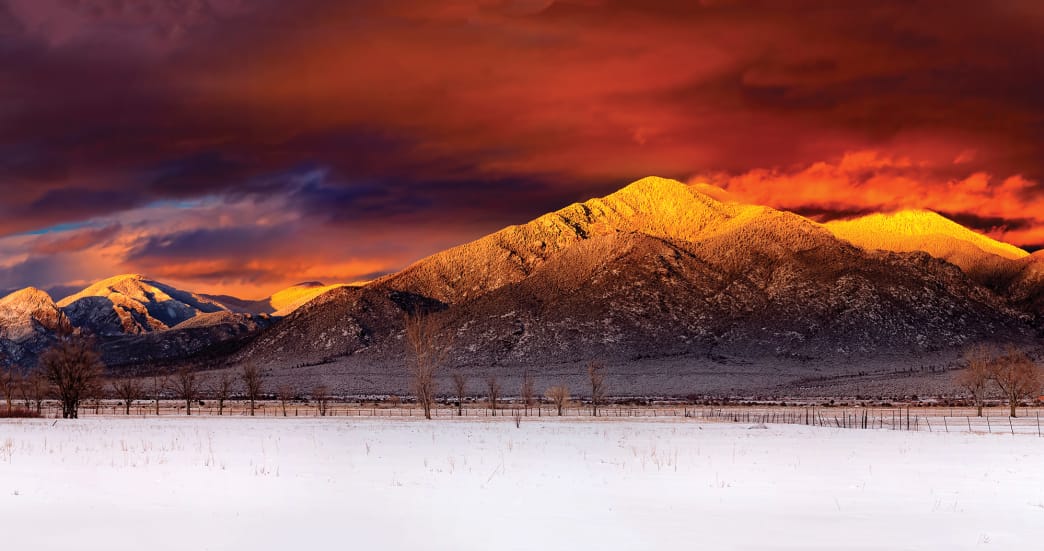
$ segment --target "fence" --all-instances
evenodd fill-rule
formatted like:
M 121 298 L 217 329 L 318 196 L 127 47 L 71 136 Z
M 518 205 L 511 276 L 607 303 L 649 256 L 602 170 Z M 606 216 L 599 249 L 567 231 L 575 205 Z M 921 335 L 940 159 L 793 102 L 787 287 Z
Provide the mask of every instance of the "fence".
M 685 418 L 711 422 L 766 424 L 795 424 L 846 429 L 868 429 L 937 432 L 998 433 L 1043 435 L 1039 408 L 1017 408 L 1017 418 L 1008 417 L 1008 407 L 984 408 L 983 416 L 977 416 L 975 408 L 939 407 L 861 407 L 851 408 L 820 406 L 694 406 L 676 405 L 654 406 L 625 406 L 610 404 L 599 407 L 598 417 L 606 419 L 622 418 L 651 419 Z M 496 410 L 489 409 L 488 404 L 476 403 L 461 408 L 459 416 L 457 406 L 442 404 L 432 410 L 432 418 L 452 418 L 501 417 L 509 419 L 517 415 L 540 418 L 558 417 L 556 408 L 544 404 L 526 409 L 519 404 L 500 404 Z M 330 403 L 327 408 L 326 417 L 418 418 L 424 415 L 417 405 L 401 404 Z M 255 417 L 319 417 L 318 406 L 308 403 L 287 403 L 285 410 L 278 401 L 259 401 L 255 409 Z M 135 401 L 130 408 L 130 415 L 138 417 L 186 415 L 184 401 L 161 400 L 157 409 L 156 401 Z M 126 408 L 117 401 L 102 401 L 83 404 L 78 412 L 81 417 L 125 415 Z M 563 409 L 563 418 L 590 418 L 594 416 L 590 406 L 574 404 Z M 220 414 L 226 416 L 249 416 L 249 406 L 243 401 L 229 401 Z M 193 405 L 192 415 L 219 416 L 219 409 L 212 400 L 200 405 Z M 48 417 L 61 417 L 59 404 L 50 401 L 43 404 L 43 416 Z
M 1039 408 L 1017 408 L 1017 418 L 1010 417 L 1008 408 L 986 408 L 980 418 L 974 408 L 930 407 L 926 408 L 908 407 L 882 408 L 790 407 L 786 408 L 759 409 L 741 408 L 694 409 L 692 415 L 705 420 L 768 424 L 774 423 L 807 425 L 851 429 L 868 429 L 943 432 L 998 433 L 1042 435 L 1040 412 Z

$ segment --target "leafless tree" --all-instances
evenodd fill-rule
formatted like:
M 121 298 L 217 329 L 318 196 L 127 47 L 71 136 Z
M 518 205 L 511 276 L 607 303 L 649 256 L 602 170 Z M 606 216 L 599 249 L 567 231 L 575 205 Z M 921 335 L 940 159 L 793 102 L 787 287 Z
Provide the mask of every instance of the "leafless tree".
M 604 373 L 605 365 L 600 362 L 590 361 L 587 365 L 587 371 L 591 392 L 592 416 L 598 416 L 598 407 L 605 397 L 605 377 Z
M 103 371 L 103 365 L 89 340 L 78 336 L 68 335 L 61 337 L 58 341 L 42 354 L 39 360 L 44 376 L 55 389 L 62 406 L 62 418 L 77 418 L 80 402 L 98 390 Z
M 497 416 L 497 404 L 500 397 L 501 388 L 497 378 L 491 375 L 487 380 L 487 395 L 492 416 Z
M 324 385 L 318 385 L 312 389 L 312 399 L 316 402 L 318 410 L 320 416 L 326 416 L 328 407 L 329 397 L 329 393 L 328 388 Z
M 1016 417 L 1016 409 L 1020 400 L 1035 396 L 1041 389 L 1041 375 L 1038 367 L 1025 353 L 1014 348 L 1010 348 L 1003 356 L 993 363 L 993 379 L 1006 397 L 1009 403 L 1011 417 Z
M 462 416 L 464 399 L 466 398 L 467 377 L 463 372 L 457 371 L 453 373 L 452 378 L 454 388 L 457 399 L 457 404 L 458 416 Z
M 570 396 L 568 388 L 563 385 L 557 385 L 549 388 L 546 393 L 547 398 L 553 403 L 557 410 L 558 416 L 562 416 L 565 405 L 569 402 Z
M 225 402 L 228 401 L 231 395 L 234 382 L 233 376 L 226 370 L 219 375 L 214 385 L 214 394 L 218 403 L 219 411 L 219 415 L 223 415 L 223 411 L 225 406 Z
M 294 396 L 294 392 L 291 386 L 287 384 L 283 384 L 278 387 L 277 391 L 277 395 L 280 402 L 282 413 L 285 418 L 287 415 L 287 404 Z
M 412 391 L 423 410 L 426 419 L 431 419 L 431 410 L 435 401 L 437 373 L 449 352 L 449 347 L 440 335 L 441 325 L 435 314 L 414 314 L 407 316 L 405 324 L 405 333 L 408 352 L 408 368 L 410 376 L 410 386 Z
M 249 409 L 251 417 L 255 415 L 255 407 L 256 401 L 261 395 L 264 376 L 261 370 L 256 364 L 249 363 L 244 365 L 241 374 L 249 404 Z
M 186 415 L 191 415 L 192 402 L 197 399 L 199 391 L 196 372 L 189 367 L 185 366 L 180 368 L 176 371 L 172 380 L 172 386 L 175 395 L 184 400 L 186 405 Z
M 523 402 L 526 417 L 528 416 L 530 407 L 532 407 L 535 401 L 535 383 L 531 374 L 527 369 L 523 373 L 520 389 L 520 396 Z
M 30 402 L 35 404 L 35 412 L 39 415 L 42 411 L 42 402 L 46 395 L 48 390 L 48 385 L 39 368 L 30 370 L 24 377 L 21 391 L 26 404 L 27 409 L 30 408 Z
M 971 396 L 977 411 L 977 416 L 981 417 L 983 413 L 983 407 L 990 380 L 993 375 L 993 365 L 996 355 L 992 349 L 984 345 L 978 345 L 969 349 L 964 355 L 965 369 L 959 372 L 956 379 L 956 383 Z
M 160 402 L 170 385 L 170 379 L 169 375 L 158 370 L 154 370 L 151 378 L 150 392 L 154 405 L 155 415 L 160 415 Z
M 125 415 L 129 415 L 132 402 L 140 398 L 141 394 L 141 387 L 139 383 L 136 379 L 129 377 L 115 379 L 110 382 L 114 395 L 122 401 L 125 409 Z
M 0 390 L 3 394 L 6 402 L 7 409 L 9 412 L 13 410 L 13 402 L 16 397 L 20 385 L 21 379 L 14 366 L 10 366 L 6 370 L 0 365 Z

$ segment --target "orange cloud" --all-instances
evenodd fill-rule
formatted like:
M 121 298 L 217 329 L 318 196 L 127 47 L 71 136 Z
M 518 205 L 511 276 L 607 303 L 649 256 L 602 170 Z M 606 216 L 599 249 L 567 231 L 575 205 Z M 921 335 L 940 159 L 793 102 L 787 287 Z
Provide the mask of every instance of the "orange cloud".
M 813 217 L 832 218 L 869 211 L 894 211 L 904 209 L 925 209 L 980 221 L 977 229 L 1017 245 L 1039 246 L 1044 243 L 1044 194 L 1039 193 L 1040 185 L 1018 174 L 999 176 L 981 171 L 954 178 L 941 179 L 939 175 L 945 168 L 934 162 L 918 160 L 874 150 L 860 150 L 847 153 L 835 161 L 821 161 L 789 171 L 773 169 L 756 169 L 737 175 L 694 176 L 692 183 L 714 183 L 741 200 L 799 212 L 813 213 Z M 952 164 L 963 164 L 969 155 L 962 153 Z

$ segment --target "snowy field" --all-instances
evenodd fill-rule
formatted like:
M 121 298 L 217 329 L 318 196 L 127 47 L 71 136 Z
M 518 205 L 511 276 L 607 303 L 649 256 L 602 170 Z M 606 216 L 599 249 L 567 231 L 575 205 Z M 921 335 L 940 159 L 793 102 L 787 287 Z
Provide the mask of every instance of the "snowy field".
M 524 420 L 518 429 L 511 420 L 460 420 L 177 418 L 0 421 L 0 542 L 8 549 L 148 549 L 152 550 L 329 549 L 655 549 L 908 549 L 1031 549 L 1044 542 L 1044 437 L 831 429 L 791 425 L 757 428 L 749 424 L 699 423 L 689 420 Z

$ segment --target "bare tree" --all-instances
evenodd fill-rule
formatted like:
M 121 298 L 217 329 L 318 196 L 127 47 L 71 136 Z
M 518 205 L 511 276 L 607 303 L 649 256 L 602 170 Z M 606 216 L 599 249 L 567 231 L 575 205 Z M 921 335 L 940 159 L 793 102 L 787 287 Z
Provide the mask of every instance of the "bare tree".
M 600 362 L 590 361 L 587 365 L 587 371 L 591 392 L 592 416 L 598 416 L 598 405 L 603 401 L 605 394 L 605 377 L 604 373 L 605 365 Z
M 312 389 L 312 399 L 316 402 L 318 410 L 320 416 L 327 416 L 327 411 L 329 399 L 329 395 L 328 388 L 324 385 L 318 385 Z
M 233 376 L 226 370 L 221 373 L 215 382 L 214 389 L 214 394 L 218 403 L 219 411 L 219 415 L 223 415 L 223 411 L 225 406 L 225 402 L 228 401 L 231 395 L 234 382 Z
M 526 417 L 529 415 L 529 410 L 535 402 L 535 383 L 531 374 L 527 369 L 523 373 L 520 389 L 520 396 L 523 402 Z
M 569 402 L 570 396 L 568 388 L 563 385 L 557 385 L 549 388 L 546 393 L 547 398 L 553 403 L 557 410 L 558 416 L 562 416 L 565 405 Z
M 255 404 L 261 393 L 264 379 L 264 376 L 261 370 L 256 364 L 249 363 L 244 364 L 241 375 L 244 385 L 249 403 L 249 409 L 251 417 L 255 415 Z
M 3 367 L 0 367 L 0 390 L 3 394 L 6 402 L 7 409 L 9 412 L 13 410 L 13 402 L 19 389 L 20 383 L 20 377 L 14 366 L 10 366 L 5 371 Z
M 103 370 L 103 366 L 91 343 L 86 338 L 70 336 L 63 337 L 41 355 L 39 362 L 45 378 L 54 386 L 62 406 L 62 418 L 77 418 L 80 402 L 88 397 L 98 389 Z
M 196 373 L 190 367 L 186 366 L 176 371 L 172 380 L 172 385 L 175 395 L 183 399 L 186 405 L 186 415 L 191 415 L 192 402 L 198 398 L 198 386 Z
M 117 379 L 110 381 L 113 392 L 123 403 L 125 410 L 125 415 L 129 415 L 132 402 L 138 399 L 141 395 L 141 387 L 139 383 L 136 379 L 129 377 Z
M 160 415 L 160 402 L 170 385 L 170 379 L 168 374 L 162 372 L 158 371 L 153 371 L 151 378 L 150 392 L 154 405 L 155 415 Z
M 294 397 L 294 392 L 291 386 L 287 384 L 283 384 L 278 387 L 277 392 L 278 398 L 280 402 L 282 413 L 285 418 L 287 415 L 287 404 Z
M 30 401 L 35 404 L 35 412 L 39 415 L 42 411 L 42 402 L 46 395 L 48 390 L 48 386 L 47 382 L 39 369 L 33 369 L 23 378 L 22 391 L 28 409 Z
M 983 407 L 989 383 L 993 375 L 993 364 L 995 360 L 995 352 L 985 345 L 977 345 L 966 351 L 963 358 L 966 366 L 957 376 L 956 383 L 971 396 L 977 411 L 977 416 L 981 417 L 983 413 Z
M 497 414 L 497 403 L 500 397 L 501 389 L 499 382 L 495 376 L 489 376 L 487 380 L 487 393 L 490 409 L 494 418 Z
M 462 416 L 463 406 L 464 400 L 466 396 L 467 377 L 463 372 L 457 371 L 453 373 L 452 378 L 454 388 L 457 399 L 457 404 L 458 416 Z
M 1035 396 L 1041 390 L 1041 375 L 1037 366 L 1025 353 L 1011 347 L 1003 356 L 993 363 L 993 378 L 1009 402 L 1010 412 L 1010 417 L 1016 417 L 1016 409 L 1021 399 Z
M 24 370 L 19 376 L 17 386 L 15 390 L 17 391 L 18 395 L 22 400 L 24 409 L 27 411 L 31 410 L 32 403 L 31 392 L 29 385 L 30 370 Z
M 435 402 L 436 386 L 436 376 L 449 351 L 449 347 L 440 336 L 441 325 L 434 314 L 415 314 L 406 317 L 405 332 L 408 354 L 408 368 L 410 376 L 410 386 L 412 391 L 423 410 L 426 419 L 431 419 L 431 410 Z

